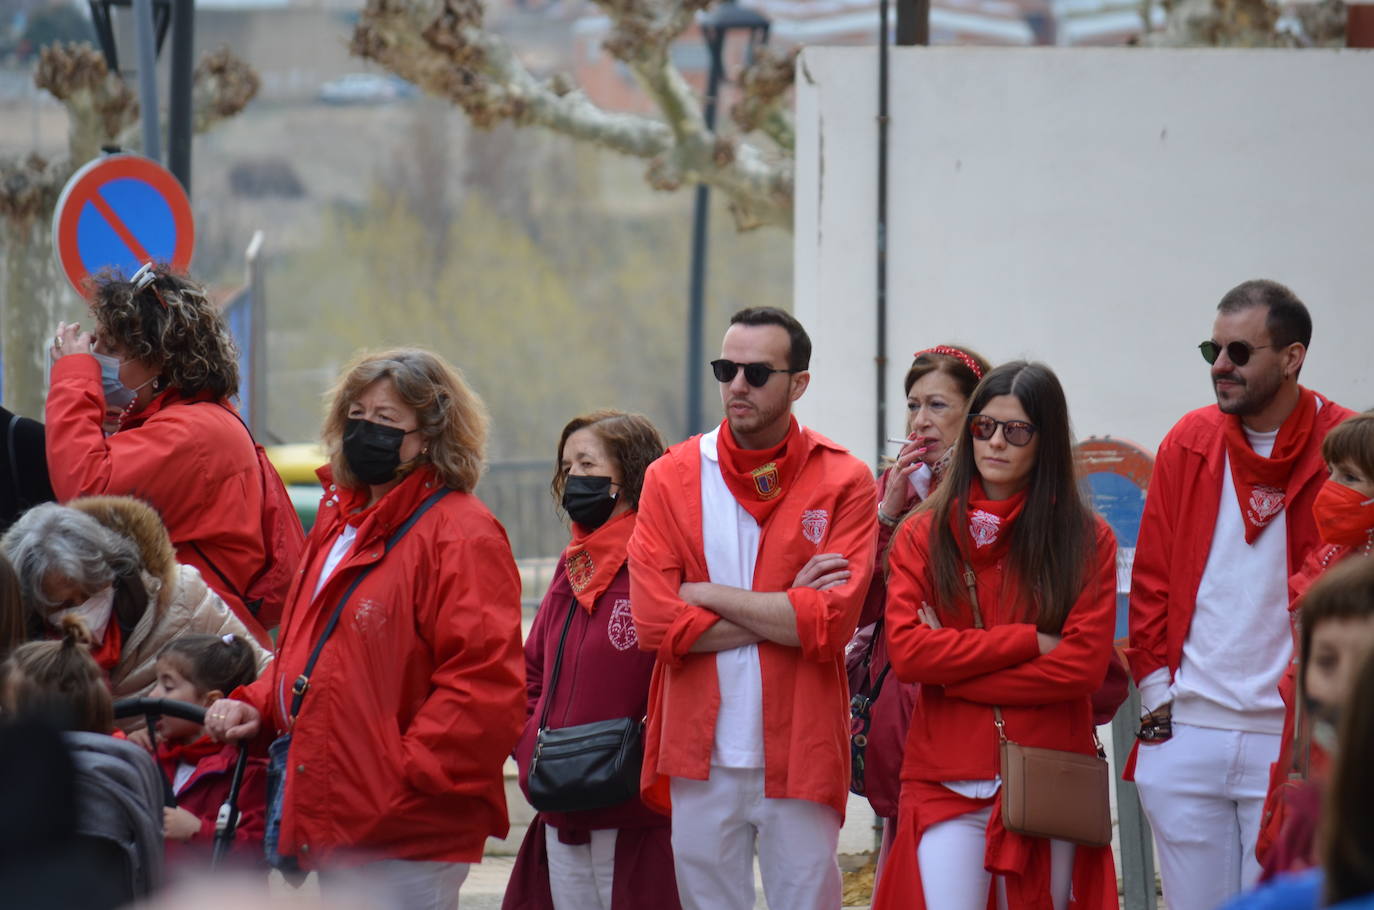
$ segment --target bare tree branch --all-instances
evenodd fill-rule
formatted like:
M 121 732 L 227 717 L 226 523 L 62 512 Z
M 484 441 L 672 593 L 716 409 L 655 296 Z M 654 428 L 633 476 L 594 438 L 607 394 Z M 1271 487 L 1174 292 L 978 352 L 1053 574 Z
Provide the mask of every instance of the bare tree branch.
M 701 180 L 728 194 L 742 226 L 774 225 L 791 228 L 793 174 L 790 157 L 772 161 L 757 147 L 742 139 L 721 137 L 706 129 L 699 100 L 670 60 L 669 47 L 688 26 L 703 0 L 596 0 L 614 23 L 604 47 L 627 65 L 660 112 L 662 119 L 604 111 L 562 79 L 538 80 L 503 40 L 484 29 L 481 0 L 369 0 L 353 37 L 352 50 L 463 109 L 477 127 L 490 127 L 504 118 L 522 126 L 537 126 L 649 162 L 647 179 L 653 187 L 669 191 Z
M 791 117 L 783 107 L 795 82 L 796 60 L 800 48 L 794 48 L 788 54 L 779 55 L 765 49 L 759 52 L 754 62 L 740 74 L 739 83 L 744 97 L 731 108 L 731 118 L 745 133 L 758 130 L 766 134 L 782 149 L 793 153 L 795 144 L 795 130 Z

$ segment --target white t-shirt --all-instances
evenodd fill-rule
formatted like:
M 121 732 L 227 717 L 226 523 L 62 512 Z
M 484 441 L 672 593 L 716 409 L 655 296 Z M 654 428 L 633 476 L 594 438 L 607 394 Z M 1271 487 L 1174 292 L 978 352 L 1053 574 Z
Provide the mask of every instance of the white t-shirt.
M 760 527 L 752 515 L 739 504 L 725 482 L 720 469 L 717 450 L 718 429 L 701 437 L 701 495 L 704 552 L 711 582 L 751 590 L 761 535 Z M 734 768 L 758 768 L 764 766 L 761 668 L 757 644 L 716 652 L 717 671 L 721 701 L 716 723 L 712 765 Z
M 345 523 L 343 528 L 330 550 L 322 567 L 312 598 L 317 597 L 320 591 L 331 576 L 339 564 L 348 553 L 357 535 L 357 528 L 351 524 Z
M 1278 734 L 1283 730 L 1284 708 L 1277 686 L 1292 654 L 1288 609 L 1288 568 L 1286 507 L 1262 530 L 1253 545 L 1246 543 L 1244 523 L 1227 455 L 1220 491 L 1220 507 L 1207 562 L 1197 593 L 1195 610 L 1172 689 L 1174 720 L 1191 725 L 1221 729 Z M 1245 431 L 1255 453 L 1269 458 L 1279 431 L 1260 433 Z

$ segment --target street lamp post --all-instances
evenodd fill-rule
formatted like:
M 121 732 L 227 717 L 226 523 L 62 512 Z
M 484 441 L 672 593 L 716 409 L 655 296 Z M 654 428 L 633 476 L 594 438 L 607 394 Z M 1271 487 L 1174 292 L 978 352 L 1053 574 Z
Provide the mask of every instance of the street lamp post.
M 689 293 L 687 364 L 687 400 L 685 435 L 689 436 L 704 429 L 702 396 L 704 357 L 703 345 L 705 281 L 709 210 L 709 186 L 699 183 L 695 194 Z M 767 43 L 771 22 L 757 11 L 739 6 L 735 0 L 728 0 L 699 17 L 698 25 L 709 52 L 709 66 L 703 116 L 707 130 L 713 133 L 716 125 L 718 96 L 721 83 L 726 81 L 724 71 L 724 50 L 726 38 L 731 31 L 749 33 L 746 60 L 751 59 L 754 48 Z

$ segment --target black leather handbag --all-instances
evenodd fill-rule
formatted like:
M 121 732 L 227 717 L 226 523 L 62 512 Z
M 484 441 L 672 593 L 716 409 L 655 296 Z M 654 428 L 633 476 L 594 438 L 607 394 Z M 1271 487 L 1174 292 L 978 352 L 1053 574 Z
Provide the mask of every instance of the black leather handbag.
M 547 812 L 572 812 L 606 808 L 626 802 L 638 794 L 643 752 L 643 721 L 624 717 L 553 729 L 546 726 L 561 668 L 564 647 L 573 614 L 579 605 L 573 600 L 563 627 L 548 688 L 545 692 L 538 733 L 527 779 L 530 802 L 536 810 Z

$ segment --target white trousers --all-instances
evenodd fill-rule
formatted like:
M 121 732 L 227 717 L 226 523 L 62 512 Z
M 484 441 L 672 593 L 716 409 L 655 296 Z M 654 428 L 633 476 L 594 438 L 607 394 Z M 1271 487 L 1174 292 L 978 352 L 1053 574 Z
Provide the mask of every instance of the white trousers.
M 926 906 L 929 910 L 985 910 L 992 876 L 984 866 L 991 806 L 931 826 L 921 837 L 917 851 Z M 1071 888 L 1075 846 L 1068 841 L 1051 840 L 1051 896 L 1055 910 L 1066 910 Z M 997 896 L 999 910 L 1009 910 L 1004 880 L 998 875 Z
M 709 781 L 671 779 L 673 810 L 672 848 L 679 893 L 684 910 L 752 910 L 755 904 L 753 861 L 756 846 L 766 900 L 770 910 L 839 910 L 842 896 L 841 879 L 836 857 L 841 819 L 835 809 L 807 800 L 765 798 L 763 769 L 737 769 L 712 766 Z
M 1261 870 L 1254 854 L 1271 763 L 1277 758 L 1281 739 L 1278 735 L 1197 727 L 1174 722 L 1172 738 L 1160 744 L 1141 744 L 1134 776 L 1141 802 L 1153 831 L 1166 904 L 1172 910 L 1213 910 L 1255 883 Z
M 550 825 L 546 825 L 546 846 L 548 858 L 550 886 L 555 910 L 611 910 L 616 845 L 618 829 L 594 830 L 590 832 L 590 842 L 586 844 L 567 844 L 559 842 L 557 829 Z
M 470 864 L 426 861 L 383 860 L 348 868 L 326 868 L 319 871 L 320 892 L 327 905 L 335 901 L 352 906 L 360 897 L 397 910 L 457 910 L 459 903 L 459 891 L 469 872 Z

